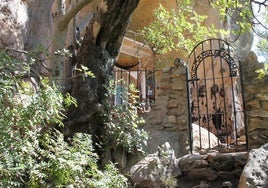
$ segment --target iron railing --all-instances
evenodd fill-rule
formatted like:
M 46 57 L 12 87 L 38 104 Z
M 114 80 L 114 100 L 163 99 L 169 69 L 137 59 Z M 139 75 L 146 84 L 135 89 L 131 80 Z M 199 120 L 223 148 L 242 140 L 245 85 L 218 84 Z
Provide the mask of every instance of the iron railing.
M 114 73 L 114 79 L 115 93 L 114 100 L 113 100 L 115 105 L 120 105 L 124 103 L 128 99 L 123 96 L 127 96 L 123 94 L 129 91 L 129 87 L 132 83 L 137 91 L 136 95 L 137 94 L 139 98 L 139 102 L 143 105 L 142 106 L 144 112 L 149 112 L 151 109 L 151 104 L 155 103 L 156 91 L 156 84 L 155 77 L 156 79 L 155 73 L 160 70 L 135 69 L 137 70 L 127 70 L 120 68 L 115 68 Z

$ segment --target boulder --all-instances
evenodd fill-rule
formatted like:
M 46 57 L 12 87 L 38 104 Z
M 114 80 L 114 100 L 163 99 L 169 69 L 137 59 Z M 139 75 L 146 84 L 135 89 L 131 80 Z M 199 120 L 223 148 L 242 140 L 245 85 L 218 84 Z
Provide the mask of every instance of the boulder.
M 249 152 L 248 162 L 245 166 L 240 178 L 239 184 L 239 188 L 267 188 L 268 184 L 268 143 L 266 143 L 258 149 L 254 149 Z
M 183 174 L 189 173 L 192 170 L 198 168 L 208 168 L 209 166 L 207 159 L 207 156 L 203 155 L 189 154 L 190 155 L 186 155 L 180 158 L 179 159 L 179 167 Z
M 193 143 L 193 150 L 208 149 L 210 148 L 211 149 L 219 145 L 218 140 L 218 139 L 214 134 L 210 132 L 206 129 L 196 124 L 192 124 Z M 200 145 L 200 141 L 201 140 L 201 148 Z M 200 139 L 200 135 L 201 135 L 201 139 Z
M 181 174 L 180 170 L 178 167 L 178 161 L 176 157 L 175 156 L 174 150 L 172 150 L 169 143 L 168 142 L 158 148 L 160 149 L 155 153 L 147 155 L 147 156 L 132 167 L 129 171 L 129 173 L 136 186 L 135 187 L 143 188 L 154 187 L 154 188 L 161 187 L 175 187 L 177 182 L 176 177 Z

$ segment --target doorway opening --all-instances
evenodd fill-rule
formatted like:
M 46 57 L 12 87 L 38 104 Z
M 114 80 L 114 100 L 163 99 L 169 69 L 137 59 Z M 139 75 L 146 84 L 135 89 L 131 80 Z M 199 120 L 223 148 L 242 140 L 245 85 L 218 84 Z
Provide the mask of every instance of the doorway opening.
M 197 44 L 190 54 L 188 61 L 189 68 L 188 73 L 188 95 L 189 107 L 190 147 L 191 151 L 198 149 L 217 150 L 221 152 L 228 152 L 243 151 L 247 149 L 246 138 L 246 130 L 244 118 L 244 109 L 241 82 L 240 78 L 239 63 L 232 56 L 233 53 L 231 45 L 222 39 L 208 39 Z

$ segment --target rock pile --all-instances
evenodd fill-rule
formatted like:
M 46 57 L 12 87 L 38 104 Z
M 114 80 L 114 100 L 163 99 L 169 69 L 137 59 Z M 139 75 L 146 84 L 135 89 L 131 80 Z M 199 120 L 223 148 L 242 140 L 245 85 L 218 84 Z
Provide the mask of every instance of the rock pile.
M 137 188 L 150 188 L 150 187 L 154 188 L 169 187 L 171 188 L 176 187 L 177 181 L 176 177 L 181 174 L 180 169 L 179 171 L 177 159 L 175 156 L 174 150 L 170 149 L 170 145 L 168 142 L 163 145 L 159 147 L 159 149 L 156 153 L 152 154 L 150 154 L 140 161 L 130 169 L 129 173 Z
M 140 161 L 131 168 L 128 173 L 133 181 L 136 188 L 158 188 L 162 187 L 169 188 L 181 187 L 186 188 L 210 188 L 223 187 L 225 188 L 238 187 L 239 178 L 247 161 L 247 152 L 229 153 L 210 153 L 203 155 L 190 154 L 177 159 L 175 156 L 174 152 L 170 147 L 169 143 L 166 143 L 159 148 L 157 153 L 147 155 L 144 159 Z
M 205 155 L 187 155 L 179 159 L 179 167 L 181 171 L 182 175 L 178 177 L 179 181 L 179 187 L 181 186 L 187 188 L 197 187 L 201 187 L 207 185 L 207 187 L 219 187 L 225 186 L 225 187 L 229 186 L 238 187 L 238 181 L 244 166 L 247 160 L 247 152 L 239 152 L 237 153 L 209 153 Z M 201 181 L 201 184 L 197 183 Z

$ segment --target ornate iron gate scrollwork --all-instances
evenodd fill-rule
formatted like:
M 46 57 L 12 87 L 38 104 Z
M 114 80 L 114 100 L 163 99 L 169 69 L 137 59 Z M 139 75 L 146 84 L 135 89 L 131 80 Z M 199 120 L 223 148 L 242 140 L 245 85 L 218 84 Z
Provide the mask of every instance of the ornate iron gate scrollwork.
M 215 149 L 223 152 L 240 151 L 246 149 L 245 136 L 246 131 L 245 128 L 243 106 L 242 95 L 239 74 L 239 63 L 232 56 L 233 51 L 230 45 L 226 41 L 219 39 L 209 39 L 198 43 L 189 56 L 188 65 L 190 67 L 188 77 L 189 112 L 191 150 L 195 149 Z M 197 126 L 199 130 L 195 130 Z

